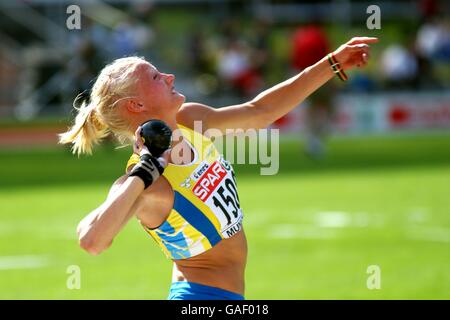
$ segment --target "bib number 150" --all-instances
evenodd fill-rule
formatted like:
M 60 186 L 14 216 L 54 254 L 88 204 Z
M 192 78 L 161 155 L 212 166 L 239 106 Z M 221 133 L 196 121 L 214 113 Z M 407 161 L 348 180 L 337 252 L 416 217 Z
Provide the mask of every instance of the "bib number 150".
M 235 180 L 233 174 L 233 179 L 226 177 L 223 184 L 218 188 L 212 198 L 214 205 L 222 211 L 225 216 L 227 220 L 227 225 L 231 224 L 232 219 L 230 215 L 230 210 L 233 215 L 236 219 L 239 215 L 240 205 Z

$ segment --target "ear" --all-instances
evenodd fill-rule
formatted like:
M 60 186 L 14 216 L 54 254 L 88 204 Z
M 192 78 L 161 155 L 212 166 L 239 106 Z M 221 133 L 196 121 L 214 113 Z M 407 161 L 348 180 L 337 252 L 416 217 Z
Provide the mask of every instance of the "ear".
M 138 102 L 135 100 L 131 99 L 126 102 L 126 107 L 129 112 L 134 113 L 139 113 L 144 111 L 145 109 L 143 104 L 139 102 Z

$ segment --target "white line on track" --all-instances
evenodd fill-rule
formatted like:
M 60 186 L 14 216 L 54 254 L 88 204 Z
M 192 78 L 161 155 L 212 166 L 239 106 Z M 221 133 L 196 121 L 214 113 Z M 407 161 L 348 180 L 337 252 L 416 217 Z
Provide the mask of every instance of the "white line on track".
M 450 229 L 441 227 L 415 227 L 407 229 L 407 236 L 412 239 L 426 241 L 449 243 L 450 243 Z
M 38 225 L 30 223 L 24 222 L 6 222 L 2 221 L 0 228 L 0 237 L 6 237 L 13 236 L 19 232 L 32 234 L 34 238 L 45 239 L 77 240 L 76 230 L 76 226 L 61 225 L 49 226 Z
M 279 224 L 272 227 L 269 234 L 270 237 L 278 239 L 290 239 L 294 238 L 307 239 L 329 239 L 337 237 L 334 231 L 332 230 L 320 228 L 313 226 L 307 226 L 291 224 Z
M 335 228 L 358 227 L 366 227 L 375 223 L 375 216 L 372 217 L 368 214 L 364 212 L 357 212 L 353 213 L 338 211 L 322 211 L 314 214 L 314 218 L 316 225 L 322 228 Z
M 316 222 L 319 227 L 328 228 L 338 228 L 347 227 L 351 225 L 352 221 L 352 217 L 349 213 L 336 211 L 326 211 L 324 212 L 318 212 L 316 215 Z
M 26 255 L 22 256 L 0 256 L 0 270 L 24 269 L 29 269 L 45 267 L 49 264 L 49 260 L 47 256 L 43 255 Z

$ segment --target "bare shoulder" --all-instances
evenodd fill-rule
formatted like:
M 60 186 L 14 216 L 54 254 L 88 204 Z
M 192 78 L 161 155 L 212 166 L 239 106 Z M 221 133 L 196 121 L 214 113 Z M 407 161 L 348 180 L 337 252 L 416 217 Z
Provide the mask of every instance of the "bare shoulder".
M 189 128 L 194 129 L 194 121 L 200 121 L 205 122 L 207 115 L 215 110 L 213 107 L 201 103 L 195 102 L 187 102 L 182 105 L 177 114 L 177 122 Z

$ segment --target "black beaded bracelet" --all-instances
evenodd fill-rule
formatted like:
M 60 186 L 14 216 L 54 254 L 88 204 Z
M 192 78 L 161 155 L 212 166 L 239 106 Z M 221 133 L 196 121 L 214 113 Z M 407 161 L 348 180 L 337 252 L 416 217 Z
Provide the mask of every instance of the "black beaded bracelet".
M 336 59 L 333 53 L 329 53 L 327 56 L 328 61 L 334 73 L 338 76 L 340 80 L 345 81 L 349 80 L 348 79 L 348 77 L 344 71 L 341 67 L 339 62 Z

